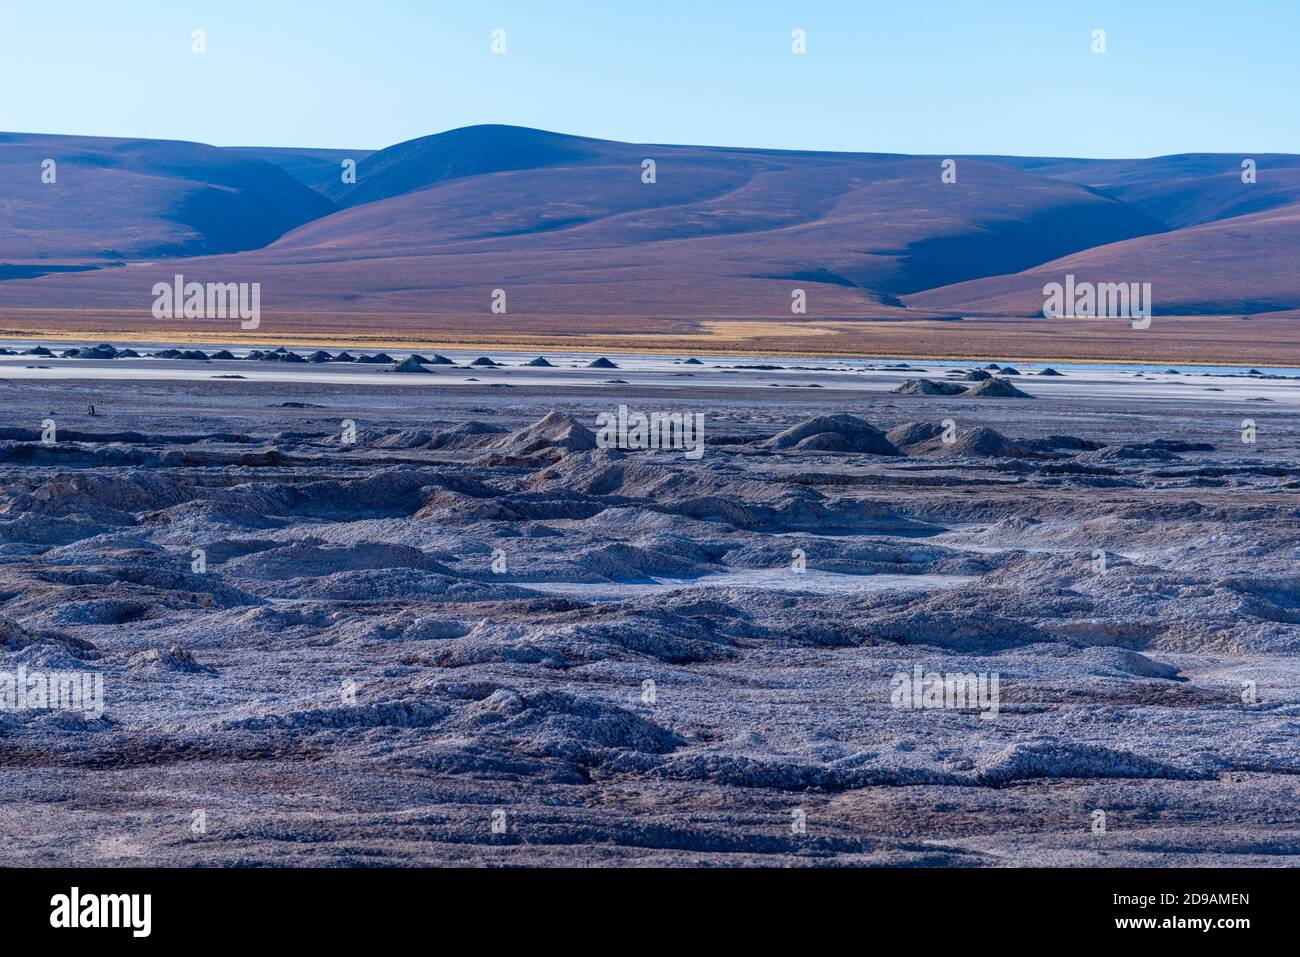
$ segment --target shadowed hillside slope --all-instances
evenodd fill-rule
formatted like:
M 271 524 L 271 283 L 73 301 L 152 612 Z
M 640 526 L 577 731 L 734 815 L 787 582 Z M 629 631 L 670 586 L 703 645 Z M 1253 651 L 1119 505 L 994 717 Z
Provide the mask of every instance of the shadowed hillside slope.
M 1118 160 L 1097 162 L 1052 174 L 1061 179 L 1084 184 L 1149 214 L 1173 230 L 1300 203 L 1300 156 L 1285 154 L 1184 154 L 1143 160 Z M 1254 161 L 1254 182 L 1243 182 L 1243 158 Z
M 201 144 L 187 142 L 0 133 L 0 263 L 61 264 L 223 253 L 265 246 L 288 230 L 332 211 L 334 204 L 270 163 Z M 54 160 L 55 182 L 42 182 L 43 162 Z
M 1272 210 L 1089 249 L 1016 274 L 990 277 L 926 291 L 907 298 L 908 305 L 918 309 L 957 311 L 964 315 L 1007 316 L 1043 316 L 1043 286 L 1073 274 L 1078 282 L 1150 282 L 1155 315 L 1266 314 L 1300 309 L 1300 269 L 1296 255 L 1300 247 L 1300 203 Z
M 358 163 L 373 154 L 374 150 L 338 149 L 315 149 L 256 147 L 229 147 L 227 151 L 265 161 L 279 167 L 301 183 L 327 196 L 334 185 L 342 181 L 342 162 L 350 159 Z

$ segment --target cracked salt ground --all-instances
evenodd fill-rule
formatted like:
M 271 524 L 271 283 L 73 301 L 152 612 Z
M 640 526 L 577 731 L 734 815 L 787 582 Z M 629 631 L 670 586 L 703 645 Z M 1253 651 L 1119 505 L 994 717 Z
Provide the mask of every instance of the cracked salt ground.
M 1190 401 L 1115 389 L 1100 374 L 1084 396 L 1017 379 L 1035 400 L 837 390 L 768 392 L 769 370 L 727 370 L 727 384 L 638 381 L 639 363 L 611 355 L 628 384 L 474 387 L 357 386 L 323 376 L 320 382 L 30 379 L 12 393 L 0 431 L 0 669 L 88 670 L 104 675 L 104 719 L 48 711 L 0 712 L 3 863 L 76 863 L 103 847 L 102 863 L 561 863 L 1288 864 L 1300 850 L 1300 664 L 1300 442 L 1284 408 L 1252 409 L 1260 439 L 1242 444 L 1239 399 L 1258 385 L 1223 375 L 1225 393 Z M 667 452 L 623 453 L 596 448 L 592 429 L 613 395 L 637 409 L 703 413 L 707 451 L 697 463 Z M 893 681 L 921 670 L 999 676 L 998 714 L 893 707 Z M 39 441 L 46 417 L 60 426 L 55 444 Z M 1090 830 L 1096 808 L 1109 814 L 1106 834 Z M 957 443 L 942 442 L 943 419 L 957 423 Z M 207 832 L 190 830 L 194 809 L 207 812 Z M 342 441 L 341 420 L 356 422 L 357 442 Z M 793 549 L 805 552 L 806 574 L 791 570 Z M 791 831 L 792 812 L 806 815 L 806 833 Z

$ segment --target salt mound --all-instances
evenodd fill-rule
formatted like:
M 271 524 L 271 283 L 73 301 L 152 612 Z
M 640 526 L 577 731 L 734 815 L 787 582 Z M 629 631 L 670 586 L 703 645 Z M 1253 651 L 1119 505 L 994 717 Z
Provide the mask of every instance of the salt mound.
M 1179 670 L 1174 666 L 1154 660 L 1140 653 L 1121 647 L 1099 646 L 1084 649 L 1079 656 L 1092 663 L 1102 674 L 1173 680 L 1186 680 L 1179 677 Z
M 118 356 L 118 352 L 111 344 L 102 344 L 92 347 L 73 348 L 65 351 L 62 356 L 66 358 L 95 359 L 111 359 Z
M 944 430 L 941 426 L 933 423 L 909 422 L 892 429 L 886 434 L 886 438 L 897 448 L 902 449 L 936 438 L 942 434 Z
M 1020 458 L 1032 456 L 1034 453 L 1019 443 L 1010 439 L 993 429 L 985 427 L 959 434 L 957 441 L 950 447 L 958 454 Z
M 188 500 L 194 496 L 193 491 L 156 472 L 141 470 L 113 476 L 85 473 L 54 477 L 28 492 L 17 494 L 11 501 L 9 513 L 31 512 L 43 515 L 74 515 L 93 519 L 103 524 L 118 525 L 134 525 L 134 519 L 127 513 L 166 508 Z
M 427 431 L 415 429 L 399 430 L 368 443 L 369 447 L 391 449 L 408 449 L 425 447 L 431 438 L 431 434 Z
M 1020 398 L 1033 398 L 1030 395 L 1017 388 L 1007 380 L 995 377 L 975 385 L 966 390 L 965 395 L 972 397 Z
M 496 367 L 500 365 L 490 358 L 486 357 L 480 357 L 473 360 L 470 364 L 471 367 Z
M 1180 779 L 1197 778 L 1203 775 L 1133 753 L 1085 743 L 1062 743 L 1050 737 L 1013 744 L 991 758 L 980 762 L 977 775 L 981 783 L 992 784 L 1039 778 L 1161 778 Z
M 1117 461 L 1178 461 L 1179 457 L 1169 450 L 1161 448 L 1146 448 L 1130 446 L 1110 446 L 1092 451 L 1085 452 L 1077 456 L 1078 462 L 1101 463 Z
M 557 691 L 519 691 L 500 687 L 490 695 L 466 707 L 453 722 L 473 732 L 498 734 L 527 743 L 528 751 L 573 758 L 601 749 L 657 754 L 665 754 L 686 743 L 678 735 L 631 711 L 614 705 Z
M 394 373 L 416 373 L 431 374 L 429 370 L 422 365 L 417 356 L 412 355 L 401 361 L 390 366 L 387 371 Z
M 536 593 L 504 583 L 494 582 L 479 582 L 439 573 L 407 568 L 373 568 L 338 572 L 320 577 L 278 580 L 261 584 L 258 589 L 270 598 L 311 599 L 323 602 L 433 602 L 464 603 L 529 599 L 536 598 Z
M 588 547 L 554 556 L 556 560 L 544 567 L 545 574 L 541 576 L 549 580 L 579 580 L 588 582 L 645 580 L 651 576 L 688 577 L 703 574 L 707 568 L 688 558 L 623 542 L 613 542 Z
M 379 642 L 433 641 L 451 639 L 467 634 L 468 628 L 459 622 L 448 618 L 417 613 L 407 609 L 395 615 L 376 619 L 371 618 L 346 620 L 339 625 L 340 630 L 353 632 L 360 643 Z
M 791 482 L 764 480 L 733 480 L 721 475 L 683 467 L 668 467 L 611 458 L 599 452 L 570 455 L 557 465 L 538 472 L 533 483 L 548 493 L 547 512 L 533 511 L 529 517 L 539 521 L 558 516 L 556 494 L 561 489 L 583 495 L 601 495 L 611 504 L 625 504 L 629 499 L 650 500 L 659 511 L 669 511 L 694 520 L 720 523 L 752 530 L 817 530 L 853 528 L 860 532 L 868 528 L 879 531 L 918 531 L 935 527 L 904 518 L 882 504 L 868 500 L 825 495 L 812 488 Z M 575 506 L 599 508 L 595 503 L 570 502 L 569 511 Z
M 215 669 L 198 662 L 192 653 L 177 645 L 173 645 L 169 649 L 153 648 L 137 653 L 130 658 L 129 663 L 131 667 L 191 673 L 215 673 Z
M 1041 376 L 1054 376 L 1058 377 L 1064 375 L 1051 367 L 1046 367 L 1038 373 Z
M 12 621 L 0 619 L 0 647 L 12 653 L 27 648 L 46 648 L 58 650 L 77 659 L 95 651 L 95 646 L 90 642 L 83 639 L 46 631 L 31 631 Z
M 525 364 L 526 366 L 533 367 L 554 367 L 546 358 L 540 356 Z
M 455 364 L 452 360 L 439 354 L 434 354 L 432 357 L 425 361 L 425 364 L 432 365 L 454 366 Z
M 567 451 L 591 450 L 596 448 L 596 435 L 570 415 L 552 410 L 537 423 L 509 434 L 492 443 L 491 448 L 517 456 L 529 456 L 540 452 L 556 450 Z
M 768 448 L 807 451 L 823 451 L 852 452 L 895 456 L 901 454 L 884 434 L 864 420 L 850 414 L 840 413 L 806 420 L 772 437 L 761 444 Z
M 978 369 L 967 371 L 963 378 L 968 381 L 985 381 L 993 377 L 989 372 Z
M 488 443 L 492 436 L 500 435 L 505 432 L 504 428 L 475 421 L 468 421 L 455 426 L 435 433 L 428 440 L 425 447 L 432 450 L 446 449 L 451 450 L 480 447 Z
M 609 359 L 604 357 L 601 357 L 588 363 L 588 368 L 611 369 L 615 369 L 619 367 Z
M 897 394 L 914 395 L 943 395 L 947 396 L 963 394 L 968 390 L 964 387 L 955 383 L 937 382 L 926 379 L 910 379 L 892 391 Z
M 553 668 L 568 668 L 580 663 L 613 660 L 638 660 L 682 664 L 735 658 L 734 640 L 717 623 L 708 619 L 661 609 L 603 609 L 596 607 L 569 612 L 560 619 L 526 626 L 480 620 L 468 635 L 439 643 L 434 660 L 442 667 L 463 667 L 471 664 L 508 662 L 541 664 Z
M 395 544 L 370 542 L 352 546 L 321 547 L 309 544 L 295 543 L 282 547 L 263 550 L 228 561 L 222 567 L 224 572 L 234 576 L 263 579 L 317 578 L 341 571 L 407 568 L 444 573 L 445 568 L 430 559 L 417 548 Z
M 936 437 L 908 447 L 908 454 L 943 454 L 976 457 L 1026 458 L 1036 454 L 1029 448 L 988 427 L 959 432 L 954 443 L 944 443 L 941 437 Z
M 422 728 L 438 724 L 451 710 L 444 706 L 417 700 L 400 700 L 375 704 L 289 712 L 281 714 L 272 713 L 261 717 L 220 721 L 217 726 L 221 730 L 243 730 L 252 731 L 318 729 L 342 729 L 364 727 L 387 727 Z
M 1042 438 L 1021 440 L 1021 444 L 1026 448 L 1032 451 L 1060 453 L 1067 452 L 1080 452 L 1097 450 L 1103 447 L 1103 443 L 1074 436 L 1053 434 Z

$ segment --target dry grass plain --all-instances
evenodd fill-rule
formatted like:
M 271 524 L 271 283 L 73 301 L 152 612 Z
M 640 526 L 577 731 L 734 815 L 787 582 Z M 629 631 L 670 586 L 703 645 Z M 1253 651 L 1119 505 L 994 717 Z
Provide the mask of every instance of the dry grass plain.
M 1156 317 L 1148 330 L 1133 330 L 1126 322 L 1114 320 L 1050 320 L 1019 317 L 927 320 L 652 318 L 505 315 L 490 317 L 460 314 L 293 313 L 267 312 L 256 331 L 210 321 L 161 323 L 132 310 L 59 310 L 7 309 L 0 316 L 0 337 L 22 340 L 109 340 L 117 342 L 211 343 L 401 349 L 523 349 L 664 354 L 728 354 L 824 357 L 991 358 L 1093 362 L 1216 363 L 1291 367 L 1300 365 L 1300 314 L 1293 312 L 1251 317 Z

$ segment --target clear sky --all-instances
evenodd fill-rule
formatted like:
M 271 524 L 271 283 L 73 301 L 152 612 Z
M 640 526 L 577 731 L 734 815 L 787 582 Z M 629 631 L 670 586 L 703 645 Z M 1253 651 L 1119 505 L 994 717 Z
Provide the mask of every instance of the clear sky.
M 222 145 L 375 148 L 468 124 L 498 122 L 630 141 L 865 151 L 1103 156 L 1142 156 L 1195 151 L 1300 152 L 1300 0 L 966 0 L 498 0 L 215 0 L 64 0 L 53 5 L 6 0 L 0 16 L 0 130 L 187 139 Z M 207 53 L 191 53 L 191 30 L 206 30 Z M 807 33 L 807 54 L 791 53 L 791 30 Z M 492 30 L 506 30 L 506 54 L 490 52 Z M 1091 52 L 1093 30 L 1106 30 L 1106 53 Z

